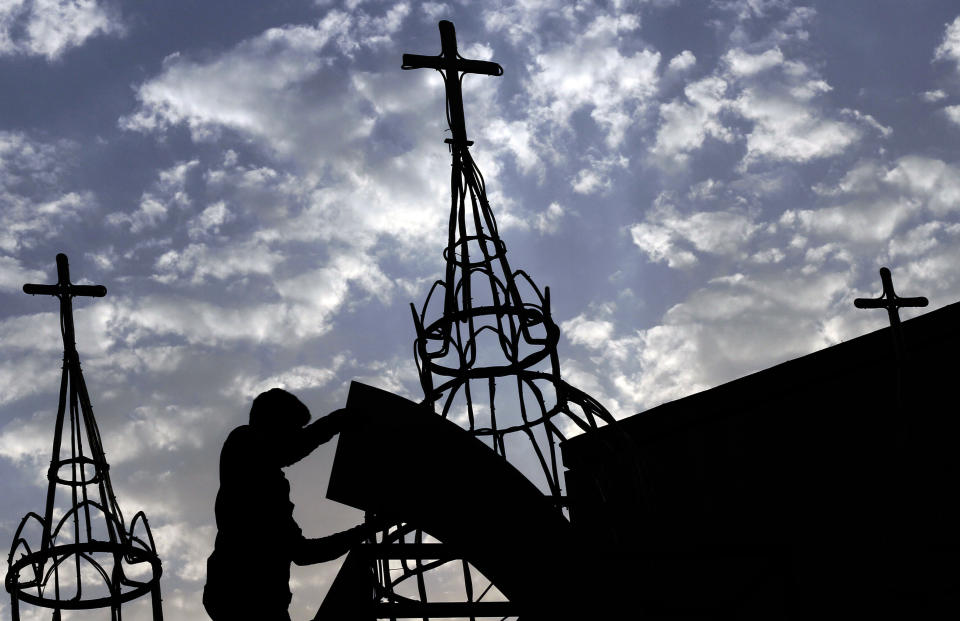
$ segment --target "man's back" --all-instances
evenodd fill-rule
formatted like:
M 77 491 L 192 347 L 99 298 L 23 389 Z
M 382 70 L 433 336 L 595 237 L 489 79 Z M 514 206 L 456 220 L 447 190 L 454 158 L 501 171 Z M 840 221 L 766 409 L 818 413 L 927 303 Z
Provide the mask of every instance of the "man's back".
M 289 578 L 293 549 L 302 539 L 302 534 L 292 515 L 294 506 L 289 497 L 290 486 L 279 465 L 251 427 L 244 425 L 229 434 L 221 452 L 220 467 L 220 489 L 217 495 L 215 510 L 218 532 L 214 552 L 208 561 L 207 584 L 204 600 L 209 612 L 217 618 L 243 618 L 251 613 L 250 605 L 284 614 L 290 601 Z

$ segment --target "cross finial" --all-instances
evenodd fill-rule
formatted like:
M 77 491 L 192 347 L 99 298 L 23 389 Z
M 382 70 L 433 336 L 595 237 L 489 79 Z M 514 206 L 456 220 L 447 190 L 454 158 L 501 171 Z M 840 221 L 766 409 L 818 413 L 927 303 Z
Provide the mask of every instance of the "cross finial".
M 858 298 L 854 300 L 855 307 L 863 309 L 878 308 L 885 308 L 888 313 L 891 326 L 896 330 L 900 326 L 899 307 L 924 307 L 928 305 L 928 300 L 924 297 L 901 297 L 896 294 L 893 287 L 891 273 L 888 268 L 883 267 L 879 270 L 882 281 L 883 293 L 879 298 L 872 299 L 868 298 Z
M 465 59 L 458 53 L 454 26 L 451 22 L 445 20 L 438 22 L 441 36 L 442 52 L 437 56 L 428 56 L 412 54 L 403 54 L 402 69 L 431 68 L 441 71 L 445 82 L 448 119 L 453 137 L 451 143 L 469 145 L 466 135 L 461 85 L 462 73 L 473 73 L 497 76 L 503 75 L 503 69 L 498 63 Z
M 63 321 L 63 334 L 65 349 L 69 351 L 75 351 L 75 343 L 72 310 L 72 298 L 78 296 L 101 297 L 105 296 L 107 291 L 103 285 L 75 285 L 70 282 L 68 259 L 65 254 L 59 253 L 56 257 L 58 280 L 56 284 L 49 285 L 39 284 L 25 284 L 22 289 L 25 293 L 33 295 L 39 294 L 56 296 L 60 301 L 60 308 Z

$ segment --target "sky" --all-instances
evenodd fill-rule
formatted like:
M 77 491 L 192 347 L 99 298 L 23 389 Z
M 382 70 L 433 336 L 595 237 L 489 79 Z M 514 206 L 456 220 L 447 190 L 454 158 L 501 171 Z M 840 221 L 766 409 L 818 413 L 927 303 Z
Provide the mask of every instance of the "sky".
M 421 396 L 412 354 L 411 301 L 419 305 L 443 270 L 449 176 L 442 80 L 432 70 L 400 71 L 402 53 L 439 54 L 438 19 L 455 22 L 462 56 L 501 63 L 503 77 L 468 76 L 463 80 L 467 129 L 512 266 L 550 289 L 564 379 L 594 396 L 621 418 L 885 326 L 885 312 L 855 310 L 852 299 L 880 295 L 878 268 L 889 266 L 899 294 L 928 296 L 931 310 L 960 300 L 960 83 L 960 10 L 953 1 L 832 0 L 804 3 L 785 0 L 440 2 L 176 0 L 152 3 L 87 0 L 0 0 L 0 534 L 3 557 L 23 514 L 42 509 L 55 418 L 61 348 L 54 299 L 23 295 L 23 282 L 55 282 L 55 254 L 67 253 L 74 282 L 104 284 L 106 298 L 75 300 L 78 347 L 120 504 L 127 516 L 146 511 L 163 561 L 164 613 L 172 621 L 205 619 L 199 600 L 215 532 L 213 513 L 219 448 L 230 429 L 245 422 L 252 396 L 275 385 L 293 391 L 319 416 L 342 406 L 352 379 L 416 399 Z M 324 499 L 334 441 L 288 470 L 296 516 L 307 536 L 321 536 L 358 523 L 360 512 Z M 338 567 L 330 563 L 293 570 L 293 618 L 311 617 Z

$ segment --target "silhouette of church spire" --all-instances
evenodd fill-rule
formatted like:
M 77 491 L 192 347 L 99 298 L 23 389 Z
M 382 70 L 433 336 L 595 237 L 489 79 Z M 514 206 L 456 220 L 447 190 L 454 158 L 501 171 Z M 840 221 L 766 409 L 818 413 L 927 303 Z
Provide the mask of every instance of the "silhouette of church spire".
M 445 140 L 451 150 L 451 199 L 444 279 L 434 283 L 420 312 L 411 304 L 416 332 L 414 351 L 425 402 L 444 417 L 459 424 L 526 475 L 561 511 L 565 501 L 558 445 L 564 438 L 614 420 L 597 401 L 561 380 L 557 346 L 561 332 L 551 317 L 549 289 L 540 290 L 525 272 L 512 269 L 486 194 L 483 177 L 470 152 L 465 125 L 461 81 L 466 73 L 500 76 L 504 72 L 497 63 L 465 59 L 458 53 L 454 25 L 447 21 L 439 22 L 442 52 L 438 57 L 404 54 L 402 69 L 432 68 L 441 72 L 445 85 L 447 118 L 452 138 Z M 468 617 L 484 616 L 482 607 L 499 603 L 481 601 L 494 585 L 475 589 L 469 559 L 443 559 L 425 562 L 435 556 L 412 553 L 413 564 L 389 565 L 390 555 L 381 557 L 373 572 L 378 578 L 377 596 L 381 602 L 412 602 L 398 594 L 398 586 L 415 582 L 418 617 L 448 616 L 431 600 L 426 583 L 429 573 L 449 561 L 462 567 L 462 584 Z M 421 545 L 428 540 L 415 525 L 402 524 L 382 536 L 382 543 Z M 504 616 L 502 607 L 490 615 Z
M 13 620 L 18 621 L 20 602 L 53 610 L 54 620 L 59 621 L 61 611 L 110 608 L 112 621 L 120 621 L 122 604 L 150 592 L 154 621 L 162 620 L 159 581 L 162 568 L 144 512 L 138 512 L 127 527 L 113 489 L 99 431 L 80 365 L 73 320 L 72 299 L 78 296 L 104 297 L 107 289 L 99 285 L 77 285 L 70 282 L 68 259 L 62 252 L 56 256 L 58 282 L 50 285 L 25 284 L 24 293 L 56 296 L 60 305 L 60 324 L 64 348 L 63 367 L 44 515 L 31 512 L 24 517 L 15 534 L 9 557 L 5 586 L 11 595 Z M 39 546 L 29 531 L 40 530 Z M 57 500 L 66 500 L 63 507 Z
M 449 141 L 452 156 L 451 203 L 447 245 L 443 254 L 446 264 L 444 280 L 435 282 L 419 314 L 411 304 L 417 333 L 415 353 L 426 402 L 434 405 L 443 416 L 458 419 L 472 432 L 486 441 L 496 452 L 506 457 L 511 449 L 523 454 L 521 446 L 510 447 L 511 435 L 524 436 L 535 463 L 515 463 L 545 491 L 559 501 L 563 493 L 556 444 L 571 433 L 588 430 L 613 419 L 600 404 L 561 380 L 557 346 L 561 332 L 551 317 L 549 287 L 541 291 L 525 271 L 512 269 L 486 194 L 483 176 L 470 154 L 463 118 L 461 72 L 501 76 L 502 68 L 496 63 L 462 59 L 457 52 L 454 25 L 443 20 L 440 24 L 443 53 L 438 57 L 404 55 L 404 69 L 424 67 L 441 70 L 445 81 L 448 116 L 453 139 Z M 436 308 L 435 297 L 442 288 L 443 309 Z M 580 413 L 571 410 L 570 401 L 580 406 Z

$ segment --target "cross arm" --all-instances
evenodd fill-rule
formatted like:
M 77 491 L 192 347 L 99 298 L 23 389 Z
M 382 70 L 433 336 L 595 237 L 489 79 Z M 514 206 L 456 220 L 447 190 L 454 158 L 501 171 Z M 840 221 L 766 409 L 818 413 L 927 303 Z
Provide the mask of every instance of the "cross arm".
M 405 53 L 402 57 L 402 64 L 401 69 L 406 70 L 424 68 L 440 69 L 444 68 L 444 60 L 442 56 L 431 56 L 416 54 L 409 54 Z
M 925 307 L 929 303 L 927 297 L 901 297 L 897 296 L 893 301 L 887 298 L 868 299 L 864 298 L 858 298 L 854 300 L 855 307 L 863 309 L 882 308 L 886 308 L 890 306 L 905 307 Z
M 460 58 L 457 63 L 457 68 L 461 71 L 468 73 L 482 74 L 486 75 L 497 76 L 503 75 L 503 67 L 497 63 L 486 61 L 472 60 Z
M 855 307 L 863 309 L 878 308 L 885 308 L 888 306 L 888 302 L 886 298 L 871 299 L 865 298 L 855 298 L 854 303 Z
M 415 54 L 403 54 L 402 61 L 402 69 L 406 70 L 422 68 L 430 68 L 440 70 L 449 69 L 449 61 L 442 56 L 431 56 Z M 498 76 L 503 75 L 503 68 L 498 63 L 458 58 L 455 62 L 455 68 L 461 72 Z
M 58 284 L 51 285 L 31 284 L 24 284 L 23 289 L 24 293 L 33 295 L 42 294 L 59 296 L 65 293 L 72 296 L 104 297 L 107 292 L 106 287 L 99 285 L 76 285 L 70 284 L 65 288 Z

